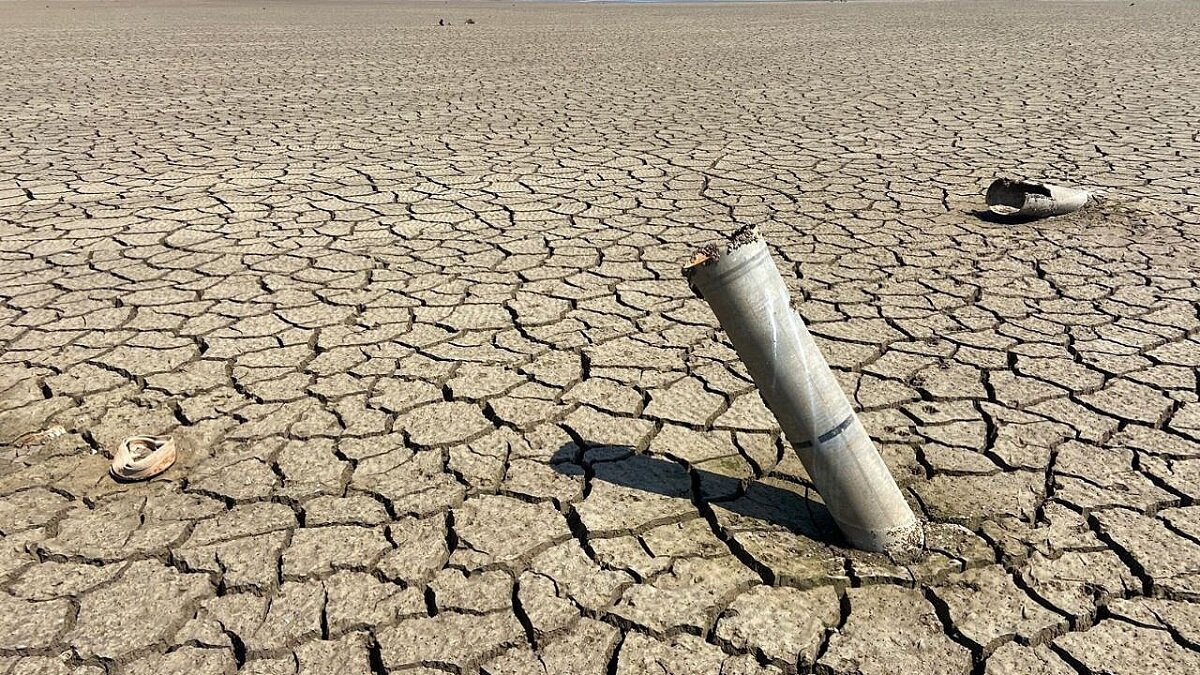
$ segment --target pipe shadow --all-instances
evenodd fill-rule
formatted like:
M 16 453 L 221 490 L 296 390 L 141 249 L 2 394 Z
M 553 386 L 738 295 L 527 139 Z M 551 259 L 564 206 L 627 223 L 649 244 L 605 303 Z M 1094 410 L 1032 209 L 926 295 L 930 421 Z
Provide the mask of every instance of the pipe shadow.
M 721 510 L 735 514 L 735 529 L 761 529 L 774 525 L 830 546 L 845 547 L 847 543 L 824 504 L 808 497 L 805 493 L 812 488 L 780 481 L 777 485 L 760 480 L 740 479 L 693 466 L 687 469 L 679 462 L 640 453 L 629 446 L 593 446 L 585 443 L 583 447 L 570 442 L 562 445 L 549 462 L 556 472 L 575 476 L 584 475 L 593 481 L 602 481 L 634 490 L 693 501 L 713 509 L 721 520 Z M 743 521 L 738 517 L 760 521 L 764 524 Z
M 1030 224 L 1042 221 L 1053 221 L 1073 214 L 1061 214 L 1056 216 L 1038 215 L 1028 215 L 1012 214 L 1010 215 L 998 214 L 986 208 L 971 211 L 971 214 L 980 220 L 995 224 L 1013 225 Z
M 986 208 L 984 209 L 978 209 L 971 212 L 977 219 L 994 224 L 1005 224 L 1012 225 L 1030 223 L 1045 217 L 1036 217 L 998 214 Z

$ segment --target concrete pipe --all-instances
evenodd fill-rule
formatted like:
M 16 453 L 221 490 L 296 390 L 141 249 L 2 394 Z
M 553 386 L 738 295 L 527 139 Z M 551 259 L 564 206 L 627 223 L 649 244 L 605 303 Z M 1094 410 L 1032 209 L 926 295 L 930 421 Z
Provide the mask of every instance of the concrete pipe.
M 754 228 L 744 228 L 734 235 L 726 248 L 708 247 L 683 271 L 694 291 L 709 304 L 766 402 L 802 461 L 835 522 L 853 546 L 870 551 L 903 552 L 922 543 L 921 527 L 801 318 L 792 308 L 789 294 L 765 242 Z
M 1031 181 L 1001 178 L 994 181 L 987 190 L 985 199 L 989 209 L 993 214 L 1009 218 L 1024 219 L 1034 219 L 1071 213 L 1080 209 L 1089 201 L 1089 192 L 1080 189 Z

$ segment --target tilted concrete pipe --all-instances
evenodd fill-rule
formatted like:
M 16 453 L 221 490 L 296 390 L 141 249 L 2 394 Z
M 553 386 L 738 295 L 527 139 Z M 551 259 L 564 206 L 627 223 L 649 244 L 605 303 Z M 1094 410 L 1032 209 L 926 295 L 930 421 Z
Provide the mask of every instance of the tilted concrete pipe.
M 999 178 L 990 185 L 985 195 L 985 199 L 989 209 L 992 213 L 1002 217 L 1018 219 L 1034 219 L 1067 214 L 1078 210 L 1087 204 L 1091 195 L 1085 190 L 1033 181 Z
M 744 228 L 734 235 L 726 248 L 708 247 L 683 271 L 694 291 L 709 304 L 766 402 L 802 461 L 833 518 L 853 546 L 870 551 L 903 551 L 921 544 L 922 530 L 880 455 L 838 383 L 800 316 L 792 308 L 789 294 L 765 242 L 754 228 Z

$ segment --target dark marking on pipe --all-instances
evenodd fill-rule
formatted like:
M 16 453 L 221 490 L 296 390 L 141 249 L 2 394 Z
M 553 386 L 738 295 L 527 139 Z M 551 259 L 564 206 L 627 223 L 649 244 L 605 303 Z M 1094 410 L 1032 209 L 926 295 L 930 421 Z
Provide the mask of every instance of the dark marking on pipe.
M 855 416 L 852 412 L 839 424 L 818 437 L 818 443 L 827 443 L 843 433 L 854 422 Z M 812 441 L 805 441 L 805 442 L 792 445 L 797 448 L 808 448 L 813 446 Z

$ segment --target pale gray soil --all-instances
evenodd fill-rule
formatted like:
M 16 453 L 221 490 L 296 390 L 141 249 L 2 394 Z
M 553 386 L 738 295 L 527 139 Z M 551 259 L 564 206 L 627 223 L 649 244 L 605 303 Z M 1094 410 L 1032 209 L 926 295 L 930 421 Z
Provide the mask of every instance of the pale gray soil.
M 1193 3 L 1106 3 L 864 3 L 705 6 L 218 3 L 195 5 L 43 2 L 0 5 L 0 674 L 505 674 L 1000 673 L 1200 673 L 1200 405 L 1197 394 L 1200 239 L 1200 14 Z M 900 562 L 846 550 L 704 303 L 692 298 L 678 270 L 696 246 L 751 221 L 768 236 L 805 316 L 928 530 L 929 551 Z M 986 184 L 999 172 L 1067 181 L 1103 191 L 1099 203 L 1069 217 L 1013 226 L 977 217 Z M 110 453 L 131 433 L 173 433 L 183 449 L 179 464 L 150 484 L 118 485 L 105 476 Z M 38 445 L 20 436 L 57 425 L 69 433 Z

